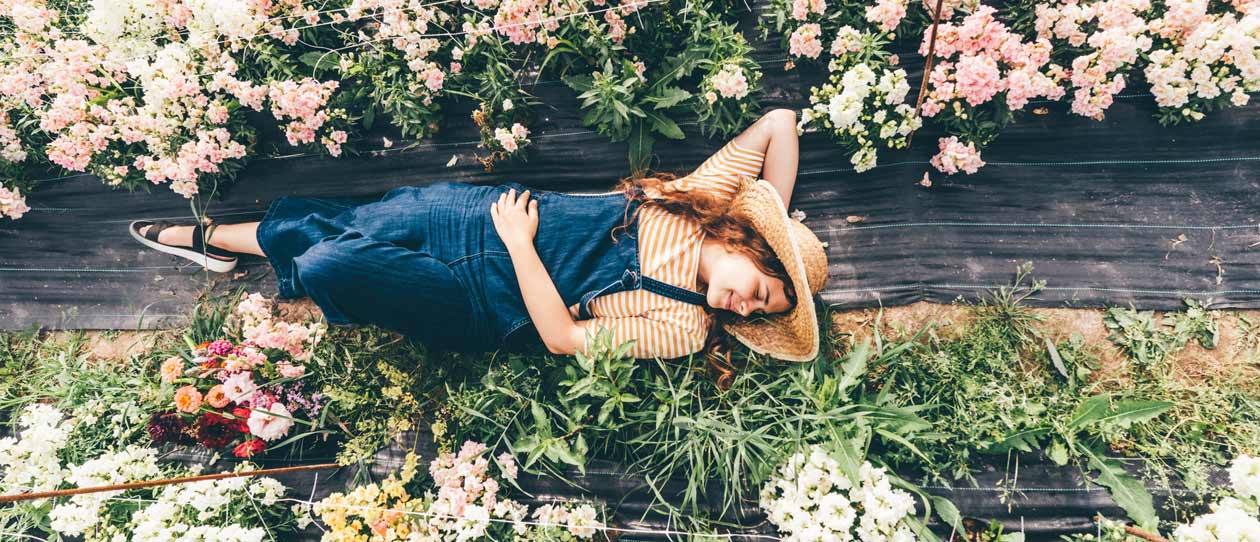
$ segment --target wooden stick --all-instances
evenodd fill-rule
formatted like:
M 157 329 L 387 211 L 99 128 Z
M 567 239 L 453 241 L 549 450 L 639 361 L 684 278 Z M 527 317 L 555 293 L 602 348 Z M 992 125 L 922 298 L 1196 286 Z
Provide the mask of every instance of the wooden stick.
M 927 85 L 931 71 L 941 11 L 943 7 L 943 0 L 937 0 L 932 14 L 933 18 L 930 35 L 929 51 L 925 60 L 925 65 L 923 74 L 914 112 L 914 117 L 919 118 L 921 106 L 925 98 L 927 91 Z M 909 148 L 914 134 L 913 130 L 907 137 L 907 148 Z
M 177 478 L 162 479 L 100 486 L 83 487 L 79 488 L 10 495 L 0 495 L 0 504 L 108 491 L 117 491 L 211 480 L 279 474 L 317 470 L 337 469 L 343 466 L 336 463 L 319 464 L 284 467 L 246 471 L 220 473 Z
M 1124 525 L 1123 528 L 1126 534 L 1146 540 L 1150 542 L 1171 542 L 1170 540 L 1157 534 L 1129 525 Z M 1097 515 L 1093 518 L 1095 522 L 1102 522 L 1102 517 Z

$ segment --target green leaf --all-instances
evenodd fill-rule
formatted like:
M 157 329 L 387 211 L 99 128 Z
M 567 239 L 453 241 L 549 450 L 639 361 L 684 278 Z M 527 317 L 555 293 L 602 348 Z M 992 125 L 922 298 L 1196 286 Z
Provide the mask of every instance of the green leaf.
M 683 101 L 692 97 L 692 93 L 684 89 L 677 87 L 667 87 L 658 95 L 650 97 L 646 100 L 655 104 L 653 108 L 658 110 L 672 107 Z
M 562 81 L 568 86 L 576 92 L 582 92 L 589 91 L 593 85 L 593 78 L 587 74 L 583 74 L 581 75 L 573 75 L 562 77 Z
M 1110 399 L 1110 395 L 1106 394 L 1100 394 L 1088 398 L 1081 403 L 1073 413 L 1071 420 L 1067 426 L 1072 429 L 1078 429 L 1103 418 L 1109 410 Z
M 679 126 L 672 120 L 660 114 L 653 113 L 648 115 L 653 123 L 653 128 L 658 132 L 670 139 L 678 140 L 685 139 L 685 135 Z
M 375 104 L 367 108 L 364 112 L 362 120 L 362 125 L 365 130 L 370 130 L 373 126 L 376 113 Z
M 1000 441 L 992 444 L 987 451 L 991 453 L 1006 453 L 1012 450 L 1016 450 L 1025 452 L 1029 452 L 1038 447 L 1041 438 L 1050 432 L 1050 428 L 1044 426 L 1025 429 L 1009 434 Z
M 299 57 L 299 61 L 306 65 L 318 70 L 332 69 L 339 65 L 340 55 L 335 52 L 323 52 L 314 51 L 303 54 Z
M 1049 337 L 1045 337 L 1045 341 L 1050 358 L 1055 369 L 1065 378 L 1070 378 L 1069 372 L 1064 364 L 1060 355 L 1053 341 Z
M 958 509 L 949 499 L 939 496 L 930 496 L 931 502 L 936 511 L 937 516 L 946 524 L 950 526 L 953 531 L 951 534 L 966 534 L 966 529 L 962 521 L 962 517 Z M 955 539 L 952 535 L 949 539 Z
M 1103 417 L 1097 421 L 1101 424 L 1113 424 L 1123 427 L 1127 427 L 1133 423 L 1138 423 L 1156 418 L 1171 408 L 1175 404 L 1167 401 L 1133 400 L 1120 401 Z
M 1127 512 L 1129 516 L 1140 528 L 1158 533 L 1158 518 L 1155 511 L 1152 497 L 1140 480 L 1128 474 L 1118 461 L 1101 456 L 1089 447 L 1081 446 L 1080 451 L 1088 457 L 1088 466 L 1097 472 L 1096 482 L 1108 488 L 1111 492 L 1112 499 Z
M 631 130 L 629 140 L 629 160 L 632 170 L 637 172 L 645 170 L 650 162 L 654 140 L 650 133 L 643 122 L 635 122 Z
M 1061 439 L 1054 439 L 1046 454 L 1054 463 L 1061 466 L 1066 465 L 1069 459 L 1068 449 Z

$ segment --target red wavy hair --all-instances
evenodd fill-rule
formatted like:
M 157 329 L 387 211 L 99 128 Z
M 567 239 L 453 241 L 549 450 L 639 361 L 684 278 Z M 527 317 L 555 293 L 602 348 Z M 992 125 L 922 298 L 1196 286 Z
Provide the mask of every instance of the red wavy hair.
M 741 213 L 731 211 L 728 203 L 716 196 L 703 191 L 678 191 L 670 183 L 678 178 L 674 173 L 655 172 L 641 177 L 625 177 L 614 188 L 625 193 L 628 200 L 642 203 L 633 213 L 627 213 L 624 223 L 613 230 L 614 238 L 617 231 L 628 227 L 643 207 L 656 206 L 670 213 L 690 220 L 698 224 L 708 238 L 720 241 L 728 250 L 747 255 L 761 272 L 784 281 L 786 298 L 794 305 L 796 301 L 796 294 L 785 268 L 763 237 L 757 233 L 749 219 Z M 722 328 L 722 324 L 744 318 L 737 314 L 726 311 L 718 311 L 706 306 L 706 311 L 712 315 L 706 335 L 706 343 L 702 350 L 708 365 L 717 375 L 717 385 L 724 389 L 730 386 L 737 368 L 731 358 L 731 352 L 736 340 Z

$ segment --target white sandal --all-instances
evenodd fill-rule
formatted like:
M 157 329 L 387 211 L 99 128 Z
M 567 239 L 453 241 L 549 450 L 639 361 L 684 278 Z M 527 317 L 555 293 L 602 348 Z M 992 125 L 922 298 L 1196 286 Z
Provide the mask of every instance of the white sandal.
M 204 242 L 217 226 L 212 224 L 208 231 L 198 222 L 194 227 L 191 247 L 180 247 L 164 244 L 157 240 L 161 231 L 178 224 L 162 221 L 137 220 L 130 223 L 129 229 L 131 236 L 144 245 L 162 252 L 184 258 L 200 265 L 213 272 L 224 273 L 233 270 L 239 261 L 235 254 Z M 151 226 L 142 235 L 139 230 L 146 226 Z

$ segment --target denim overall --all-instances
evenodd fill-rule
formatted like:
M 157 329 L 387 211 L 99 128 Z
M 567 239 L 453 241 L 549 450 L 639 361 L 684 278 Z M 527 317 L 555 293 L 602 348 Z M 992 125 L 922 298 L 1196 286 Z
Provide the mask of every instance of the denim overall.
M 388 192 L 379 202 L 361 203 L 338 199 L 284 197 L 273 202 L 258 228 L 257 239 L 277 275 L 280 297 L 311 296 L 331 324 L 377 324 L 417 339 L 432 348 L 474 352 L 538 347 L 540 340 L 526 309 L 510 256 L 494 227 L 489 206 L 512 187 L 521 193 L 526 188 L 518 183 L 487 186 L 442 182 L 422 187 L 401 187 Z M 579 320 L 591 318 L 590 303 L 595 297 L 640 288 L 687 303 L 705 306 L 705 296 L 642 275 L 638 256 L 638 217 L 614 238 L 611 231 L 640 205 L 620 192 L 597 194 L 572 194 L 550 191 L 531 191 L 531 199 L 537 199 L 539 223 L 534 245 L 566 306 L 579 304 Z

